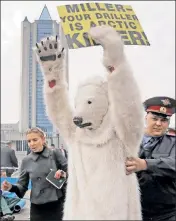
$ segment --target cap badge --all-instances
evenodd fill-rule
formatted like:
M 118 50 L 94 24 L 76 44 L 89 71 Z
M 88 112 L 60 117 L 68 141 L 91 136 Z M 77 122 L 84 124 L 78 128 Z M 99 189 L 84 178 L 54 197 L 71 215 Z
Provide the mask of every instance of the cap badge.
M 165 113 L 167 112 L 167 109 L 165 107 L 161 107 L 160 110 L 160 112 Z
M 170 101 L 168 100 L 170 99 L 163 99 L 165 100 L 161 100 L 164 106 L 171 105 Z

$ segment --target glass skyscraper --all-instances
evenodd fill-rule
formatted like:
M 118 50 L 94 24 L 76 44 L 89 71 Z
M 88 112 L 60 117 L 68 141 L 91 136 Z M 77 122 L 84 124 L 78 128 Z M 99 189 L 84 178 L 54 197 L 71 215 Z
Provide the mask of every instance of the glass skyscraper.
M 38 20 L 36 20 L 31 24 L 26 17 L 22 23 L 22 57 L 21 62 L 22 60 L 21 67 L 21 103 L 20 122 L 19 126 L 20 132 L 24 132 L 28 128 L 37 126 L 41 128 L 49 134 L 53 132 L 53 127 L 46 114 L 43 96 L 43 77 L 40 68 L 39 64 L 36 62 L 36 58 L 32 48 L 35 47 L 36 42 L 38 42 L 43 38 L 48 36 L 55 35 L 60 36 L 60 30 L 59 24 L 54 20 L 52 20 L 47 7 L 45 5 L 40 16 Z

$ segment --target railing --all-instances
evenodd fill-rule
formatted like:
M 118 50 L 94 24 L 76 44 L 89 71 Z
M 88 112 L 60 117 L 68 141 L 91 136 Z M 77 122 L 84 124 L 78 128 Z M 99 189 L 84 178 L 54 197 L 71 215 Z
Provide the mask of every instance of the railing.
M 19 152 L 22 151 L 27 151 L 28 147 L 28 145 L 26 139 L 26 134 L 24 133 L 20 133 L 16 131 L 6 131 L 6 136 L 4 136 L 2 130 L 1 133 L 1 146 L 5 145 L 8 141 L 12 141 L 12 148 L 17 151 Z M 54 133 L 47 133 L 46 138 L 46 140 L 49 146 L 53 143 L 54 143 L 56 147 L 59 147 L 60 138 L 58 134 Z

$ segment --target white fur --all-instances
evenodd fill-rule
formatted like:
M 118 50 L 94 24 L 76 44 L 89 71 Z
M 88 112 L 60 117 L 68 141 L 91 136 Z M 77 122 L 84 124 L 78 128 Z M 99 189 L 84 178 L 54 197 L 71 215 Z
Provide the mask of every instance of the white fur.
M 123 45 L 120 36 L 116 33 L 114 29 L 108 26 L 99 26 L 90 29 L 90 35 L 103 46 L 104 50 L 103 63 L 105 67 L 112 66 L 116 69 L 111 73 L 108 72 L 107 82 L 99 78 L 90 79 L 79 87 L 75 101 L 75 110 L 72 110 L 69 102 L 64 70 L 64 52 L 61 57 L 54 61 L 41 62 L 39 57 L 43 56 L 42 51 L 40 54 L 36 52 L 44 74 L 45 83 L 44 86 L 44 94 L 47 111 L 52 122 L 57 127 L 67 143 L 69 148 L 69 174 L 67 192 L 64 213 L 64 220 L 141 220 L 140 194 L 137 180 L 135 174 L 126 176 L 125 165 L 126 157 L 137 157 L 138 152 L 143 130 L 143 114 L 142 103 L 138 87 L 126 60 L 123 50 Z M 79 128 L 74 125 L 73 120 L 73 116 L 82 117 L 84 122 L 92 122 L 92 130 L 90 128 Z M 48 50 L 48 54 L 60 54 L 61 48 Z M 48 83 L 51 79 L 56 79 L 56 87 L 49 88 Z M 86 102 L 91 99 L 92 105 Z M 44 45 L 47 41 L 49 40 L 44 39 Z M 48 70 L 52 67 L 52 71 Z M 44 53 L 46 57 L 46 50 Z

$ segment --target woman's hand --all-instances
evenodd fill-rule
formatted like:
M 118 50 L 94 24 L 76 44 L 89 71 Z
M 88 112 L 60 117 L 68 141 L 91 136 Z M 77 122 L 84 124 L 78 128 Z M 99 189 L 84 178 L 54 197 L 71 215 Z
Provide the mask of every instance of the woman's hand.
M 12 184 L 8 182 L 6 180 L 2 183 L 1 188 L 3 191 L 8 191 L 12 188 Z
M 54 178 L 55 177 L 56 179 L 60 179 L 60 177 L 62 177 L 66 178 L 66 173 L 64 171 L 60 170 L 56 171 Z

